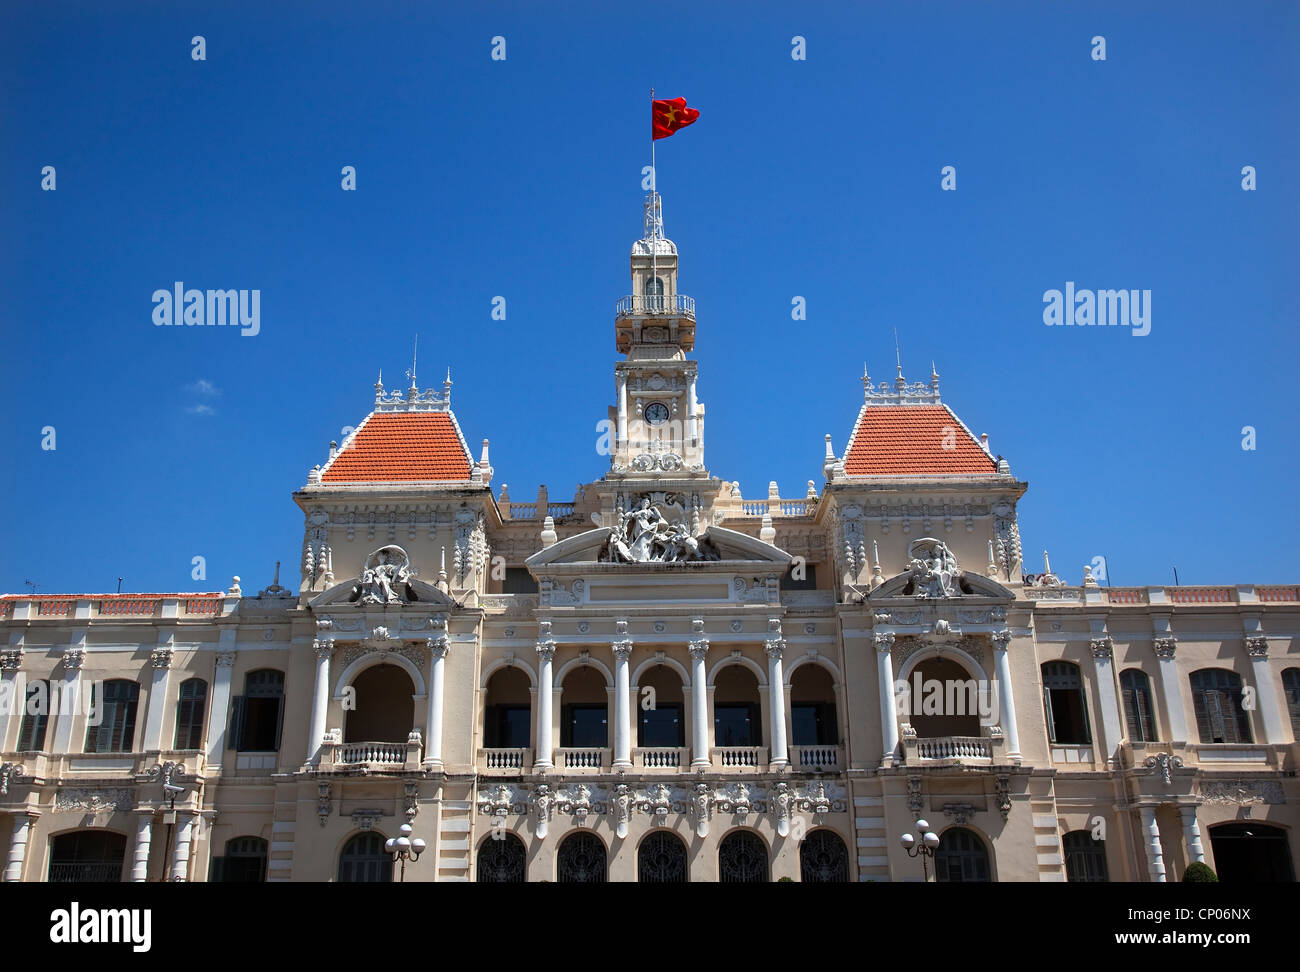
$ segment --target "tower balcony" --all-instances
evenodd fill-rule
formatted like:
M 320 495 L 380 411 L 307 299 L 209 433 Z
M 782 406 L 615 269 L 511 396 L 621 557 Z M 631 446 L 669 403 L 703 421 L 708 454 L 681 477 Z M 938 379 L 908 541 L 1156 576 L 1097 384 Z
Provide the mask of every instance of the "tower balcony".
M 627 353 L 631 344 L 676 344 L 686 351 L 693 350 L 695 323 L 694 299 L 689 296 L 675 294 L 671 295 L 631 295 L 621 298 L 616 305 L 616 334 L 618 351 Z

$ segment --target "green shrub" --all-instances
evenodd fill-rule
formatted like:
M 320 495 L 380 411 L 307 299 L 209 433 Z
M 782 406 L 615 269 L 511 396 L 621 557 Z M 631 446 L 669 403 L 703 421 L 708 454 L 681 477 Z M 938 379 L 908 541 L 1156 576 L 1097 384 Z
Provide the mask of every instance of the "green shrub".
M 1201 862 L 1195 862 L 1189 865 L 1182 880 L 1185 883 L 1217 883 L 1219 879 L 1213 870 L 1207 865 Z

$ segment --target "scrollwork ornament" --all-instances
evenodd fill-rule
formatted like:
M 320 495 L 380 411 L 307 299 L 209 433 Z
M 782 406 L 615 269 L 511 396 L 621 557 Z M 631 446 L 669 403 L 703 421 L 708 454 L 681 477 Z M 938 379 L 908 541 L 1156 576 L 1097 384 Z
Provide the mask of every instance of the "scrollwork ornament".
M 1253 658 L 1267 658 L 1268 650 L 1267 638 L 1262 636 L 1254 636 L 1245 638 L 1245 645 L 1248 655 Z
M 1160 753 L 1147 758 L 1144 763 L 1150 772 L 1159 774 L 1163 785 L 1168 786 L 1172 784 L 1172 770 L 1183 768 L 1183 761 L 1181 757 L 1167 753 Z

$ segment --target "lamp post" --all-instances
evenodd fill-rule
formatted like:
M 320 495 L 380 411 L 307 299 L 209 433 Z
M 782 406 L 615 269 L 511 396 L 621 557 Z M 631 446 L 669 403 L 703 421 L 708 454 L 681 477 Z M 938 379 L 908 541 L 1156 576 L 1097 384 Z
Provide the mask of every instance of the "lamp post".
M 400 837 L 390 838 L 385 842 L 385 848 L 393 857 L 394 863 L 401 861 L 400 881 L 404 882 L 405 865 L 408 859 L 415 863 L 426 848 L 426 842 L 420 838 L 411 839 L 412 828 L 410 824 L 403 824 L 399 829 Z
M 920 842 L 910 833 L 904 833 L 900 838 L 900 843 L 910 857 L 918 857 L 922 859 L 925 882 L 929 882 L 928 867 L 928 859 L 933 857 L 940 842 L 939 836 L 931 830 L 927 821 L 919 818 L 916 822 L 916 828 L 921 835 Z

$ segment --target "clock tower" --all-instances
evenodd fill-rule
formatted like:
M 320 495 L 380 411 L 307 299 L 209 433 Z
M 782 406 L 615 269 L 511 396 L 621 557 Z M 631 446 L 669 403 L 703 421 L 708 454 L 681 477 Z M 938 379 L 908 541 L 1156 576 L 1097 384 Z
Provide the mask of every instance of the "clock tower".
M 694 300 L 677 292 L 678 256 L 676 245 L 664 237 L 660 195 L 651 191 L 644 202 L 644 236 L 633 244 L 631 255 L 632 294 L 620 299 L 616 308 L 616 347 L 626 357 L 615 365 L 616 403 L 608 413 L 613 431 L 610 478 L 663 479 L 674 480 L 708 478 L 703 461 L 703 407 L 696 394 L 697 363 L 685 357 L 694 347 L 695 319 Z

